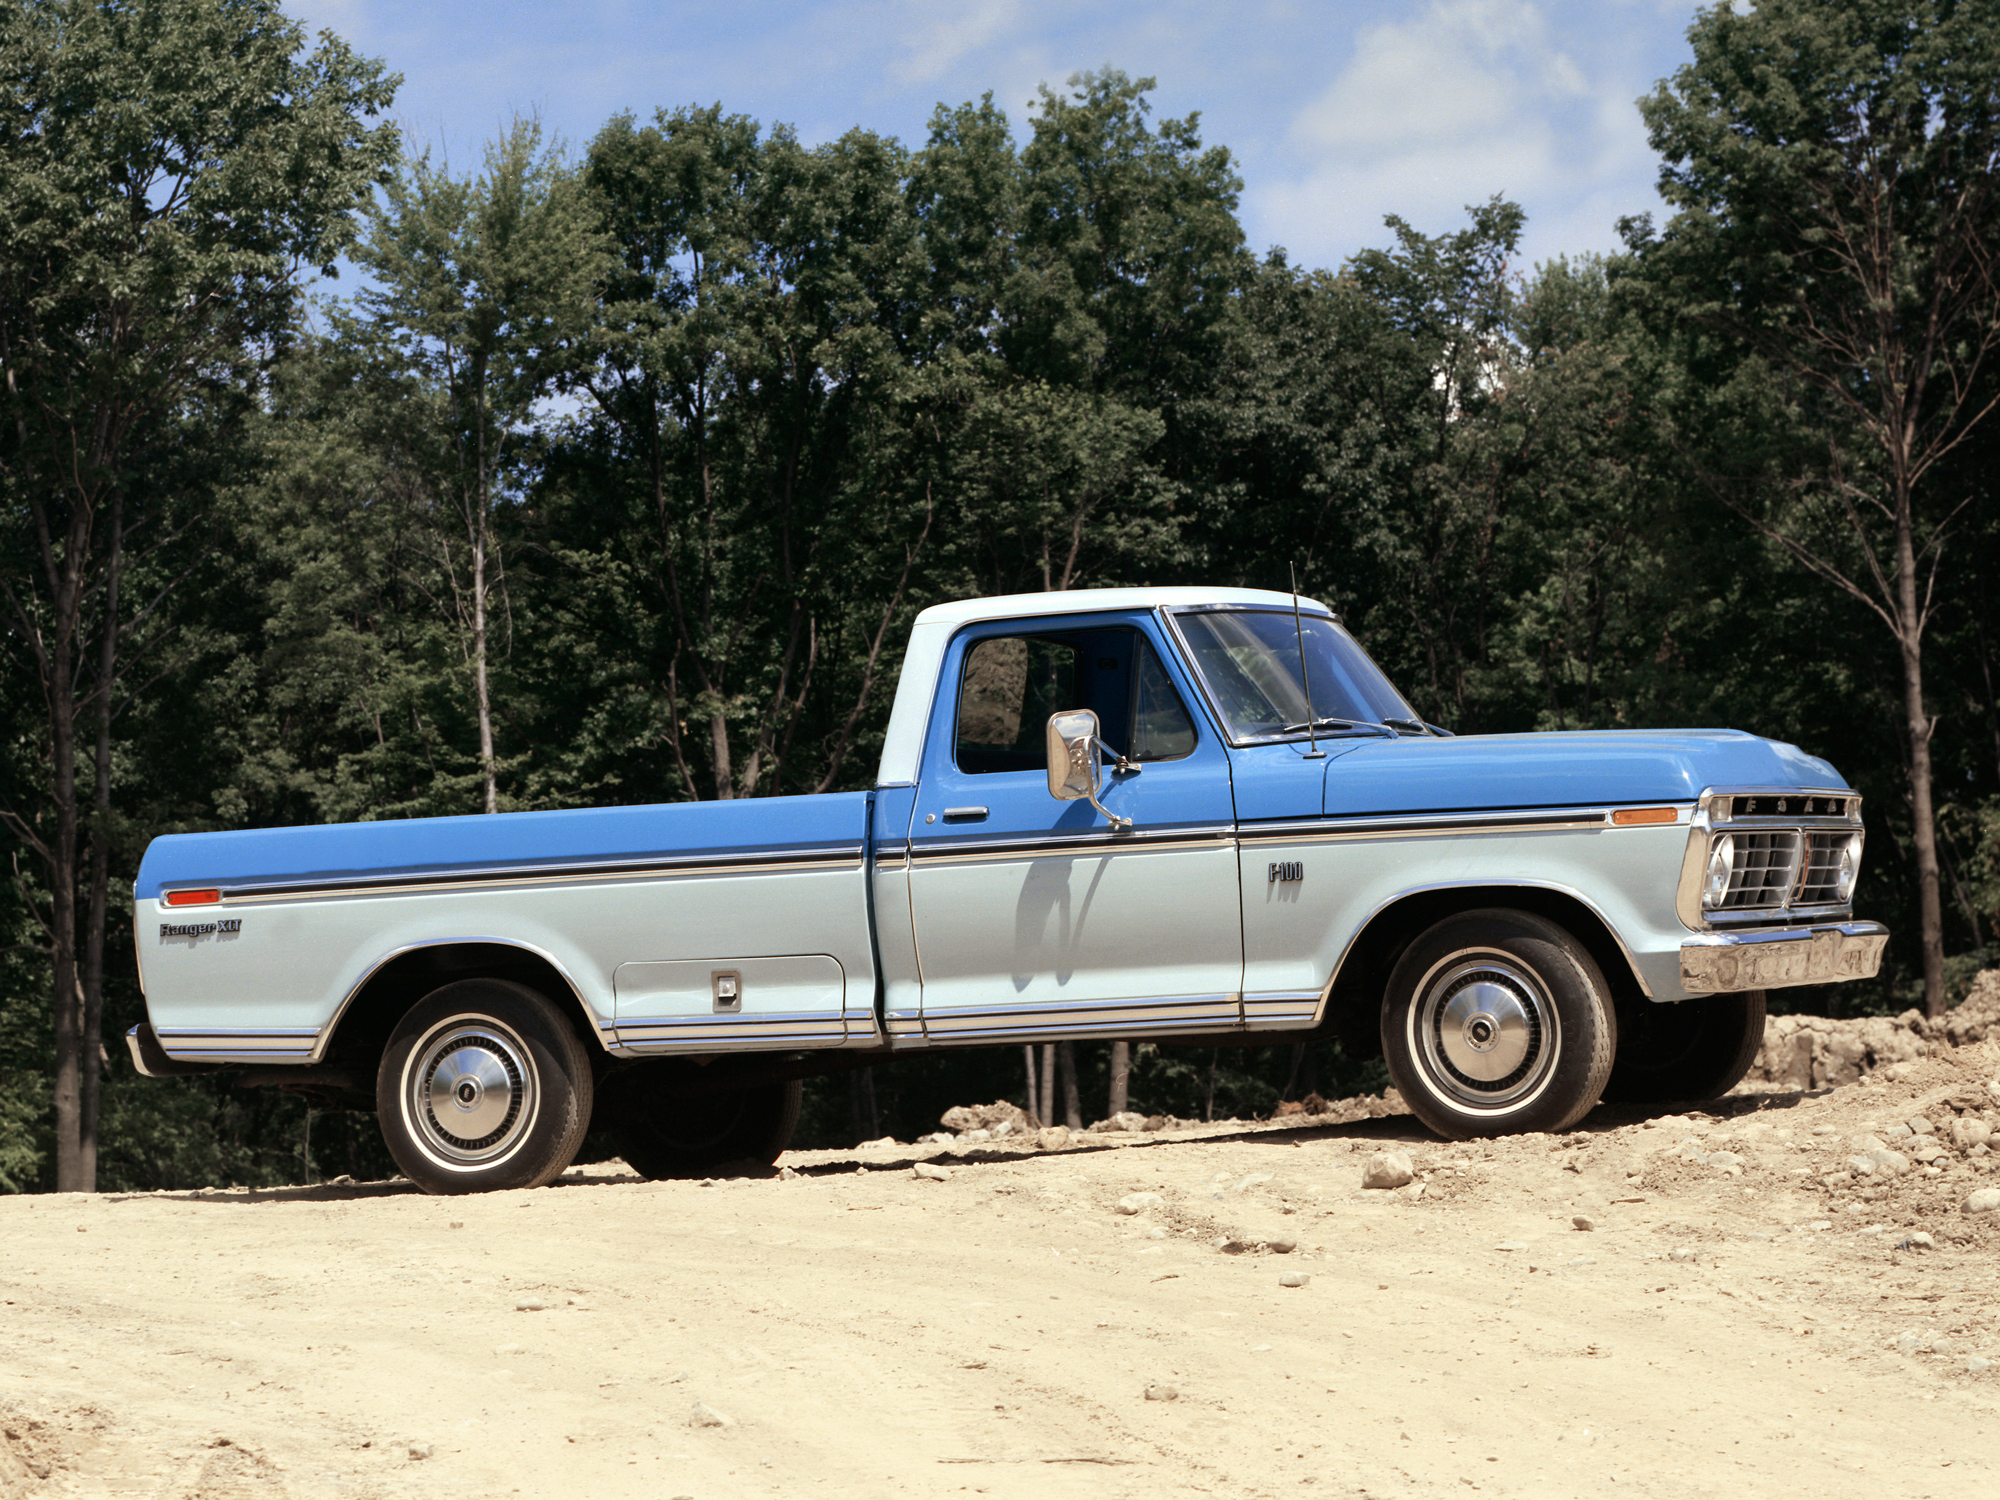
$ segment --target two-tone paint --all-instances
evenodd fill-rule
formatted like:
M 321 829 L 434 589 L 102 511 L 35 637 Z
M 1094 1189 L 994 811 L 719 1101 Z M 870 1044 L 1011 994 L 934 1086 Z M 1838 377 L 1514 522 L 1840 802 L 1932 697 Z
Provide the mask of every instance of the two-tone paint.
M 1714 821 L 1718 788 L 1847 788 L 1831 766 L 1790 746 L 1724 730 L 1465 737 L 1354 735 L 1232 745 L 1182 646 L 1176 612 L 1215 607 L 1291 608 L 1289 595 L 1207 589 L 1094 591 L 973 601 L 925 610 L 912 630 L 874 790 L 860 793 L 166 836 L 149 846 L 135 889 L 138 946 L 151 1023 L 167 1056 L 181 1061 L 311 1063 L 325 1057 L 348 1006 L 385 964 L 426 945 L 494 943 L 532 954 L 561 976 L 602 1047 L 622 1055 L 852 1047 L 914 1048 L 1070 1037 L 1149 1037 L 1299 1029 L 1317 1024 L 1360 934 L 1402 901 L 1442 890 L 1540 889 L 1576 902 L 1603 923 L 1643 993 L 1662 1002 L 1744 985 L 1717 980 L 1725 963 L 1687 953 L 1729 947 L 1739 971 L 1777 984 L 1875 969 L 1885 932 L 1842 909 L 1801 913 L 1798 923 L 1729 928 L 1684 914 L 1684 872 Z M 968 773 L 953 762 L 956 686 L 966 651 L 985 637 L 1083 626 L 1138 629 L 1154 646 L 1197 725 L 1193 753 L 1108 777 L 1100 799 L 1132 827 L 1116 831 L 1087 803 L 1051 799 L 1043 772 Z

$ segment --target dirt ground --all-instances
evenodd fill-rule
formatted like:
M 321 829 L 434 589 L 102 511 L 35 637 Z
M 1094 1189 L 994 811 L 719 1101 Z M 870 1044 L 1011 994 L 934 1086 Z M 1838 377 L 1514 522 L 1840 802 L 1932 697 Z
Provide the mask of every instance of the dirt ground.
M 1967 1195 L 2000 1182 L 1974 1121 L 2000 1122 L 2000 1044 L 1987 1041 L 1820 1092 L 1747 1091 L 1694 1114 L 1601 1109 L 1575 1134 L 1444 1145 L 1403 1116 L 1085 1137 L 1069 1150 L 881 1146 L 788 1156 L 785 1176 L 646 1184 L 614 1164 L 576 1170 L 551 1189 L 459 1199 L 425 1197 L 402 1184 L 0 1201 L 0 1495 L 221 1497 L 955 1495 L 1060 1497 L 1524 1495 L 1973 1497 L 2000 1494 L 1995 1280 L 2000 1214 L 1966 1212 Z M 1418 1177 L 1399 1191 L 1361 1188 L 1371 1157 L 1402 1150 Z M 1873 1136 L 1891 1152 L 1859 1177 L 1847 1163 Z M 1890 1134 L 1917 1115 L 1941 1142 Z

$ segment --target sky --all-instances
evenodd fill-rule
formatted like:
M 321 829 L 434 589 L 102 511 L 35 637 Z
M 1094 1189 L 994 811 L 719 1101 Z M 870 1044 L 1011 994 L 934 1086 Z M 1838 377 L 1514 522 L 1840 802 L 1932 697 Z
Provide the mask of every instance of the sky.
M 808 144 L 833 139 L 856 125 L 921 146 L 933 108 L 993 95 L 1024 139 L 1039 86 L 1060 90 L 1074 73 L 1108 67 L 1158 80 L 1152 99 L 1157 118 L 1199 113 L 1204 144 L 1228 146 L 1244 181 L 1240 217 L 1253 251 L 1283 247 L 1295 265 L 1335 267 L 1357 251 L 1394 242 L 1382 219 L 1394 213 L 1429 235 L 1462 226 L 1465 206 L 1501 194 L 1526 208 L 1523 261 L 1616 249 L 1619 216 L 1661 210 L 1654 186 L 1658 169 L 1634 101 L 1687 62 L 1692 0 L 1131 0 L 773 0 L 760 4 L 698 0 L 285 0 L 285 9 L 316 31 L 324 27 L 405 77 L 393 113 L 413 142 L 442 148 L 455 168 L 475 168 L 482 147 L 518 113 L 533 113 L 578 152 L 612 115 L 719 102 L 727 111 L 794 126 Z

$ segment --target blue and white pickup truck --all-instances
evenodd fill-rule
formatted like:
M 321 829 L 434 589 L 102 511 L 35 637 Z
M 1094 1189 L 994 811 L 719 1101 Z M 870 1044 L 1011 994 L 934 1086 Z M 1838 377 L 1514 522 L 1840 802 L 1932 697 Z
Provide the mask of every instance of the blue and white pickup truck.
M 652 1177 L 777 1156 L 790 1139 L 804 1077 L 944 1047 L 1074 1038 L 1289 1042 L 1327 1035 L 1382 1051 L 1400 1093 L 1426 1125 L 1448 1137 L 1569 1128 L 1603 1097 L 1714 1098 L 1743 1076 L 1761 1037 L 1766 988 L 1873 976 L 1888 932 L 1851 914 L 1863 838 L 1859 799 L 1828 763 L 1789 745 L 1726 730 L 1452 736 L 1424 723 L 1324 606 L 1253 590 L 1144 588 L 979 599 L 926 609 L 914 624 L 873 790 L 841 794 L 178 835 L 152 841 L 135 884 L 137 947 L 150 1020 L 127 1038 L 136 1066 L 155 1077 L 228 1068 L 246 1082 L 292 1084 L 376 1110 L 388 1147 L 413 1182 L 438 1193 L 539 1185 L 568 1165 L 593 1119 L 614 1131 L 630 1166 Z

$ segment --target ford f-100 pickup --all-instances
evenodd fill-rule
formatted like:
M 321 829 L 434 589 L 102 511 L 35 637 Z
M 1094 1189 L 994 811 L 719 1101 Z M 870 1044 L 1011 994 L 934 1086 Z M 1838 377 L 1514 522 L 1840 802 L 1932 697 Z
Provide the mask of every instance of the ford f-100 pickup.
M 1600 1100 L 1714 1098 L 1742 1078 L 1760 1041 L 1767 988 L 1873 976 L 1888 932 L 1851 914 L 1863 838 L 1859 798 L 1824 759 L 1748 733 L 1699 730 L 1453 736 L 1423 722 L 1327 608 L 1283 594 L 1221 589 L 1126 589 L 982 599 L 925 609 L 913 627 L 873 789 L 851 793 L 172 835 L 151 842 L 135 883 L 137 945 L 149 1019 L 127 1038 L 139 1070 L 157 1077 L 220 1069 L 375 1109 L 389 1150 L 413 1182 L 436 1193 L 538 1185 L 564 1170 L 593 1120 L 613 1132 L 632 1168 L 657 1177 L 782 1153 L 797 1118 L 802 1078 L 943 1047 L 1079 1038 L 1280 1043 L 1330 1036 L 1381 1051 L 1400 1094 L 1427 1126 L 1448 1137 L 1569 1128 Z

